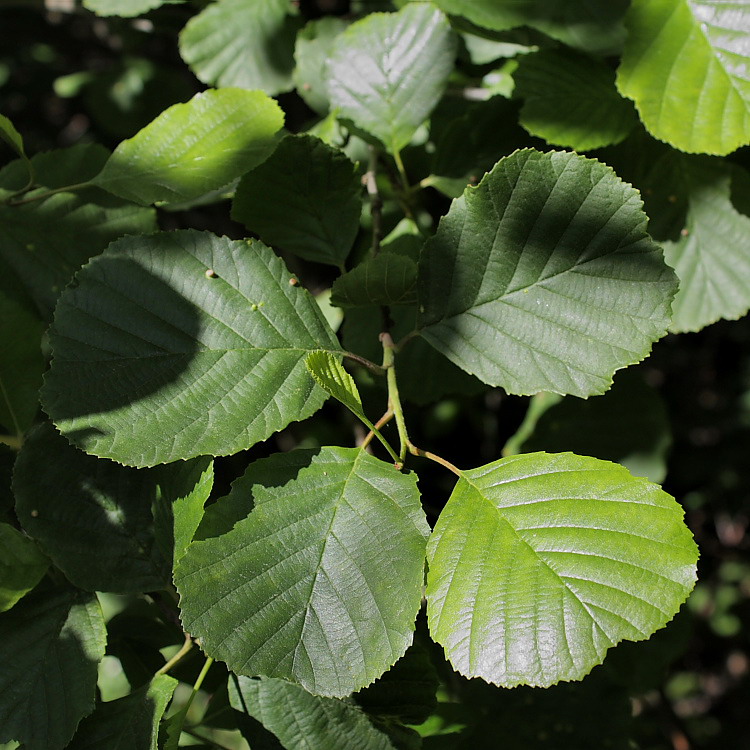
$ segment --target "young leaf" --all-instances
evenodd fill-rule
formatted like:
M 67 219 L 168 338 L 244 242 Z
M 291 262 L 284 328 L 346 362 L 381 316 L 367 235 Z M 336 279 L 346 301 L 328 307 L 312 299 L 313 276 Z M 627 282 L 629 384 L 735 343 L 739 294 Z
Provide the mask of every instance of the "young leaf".
M 428 546 L 428 615 L 430 631 L 458 672 L 506 687 L 521 685 L 549 686 L 562 680 L 579 680 L 604 659 L 607 650 L 622 640 L 643 640 L 670 621 L 694 585 L 698 550 L 683 520 L 683 509 L 657 486 L 630 475 L 623 467 L 596 459 L 573 455 L 536 453 L 506 458 L 462 474 L 435 527 Z
M 241 222 L 267 244 L 293 253 L 307 260 L 330 264 L 342 269 L 358 231 L 362 205 L 362 185 L 354 166 L 344 153 L 330 147 L 311 135 L 286 137 L 265 162 L 244 176 L 238 186 L 232 206 L 232 218 Z
M 382 252 L 378 255 L 366 260 L 333 282 L 331 304 L 346 308 L 373 305 L 407 305 L 416 303 L 417 263 L 409 257 L 390 252 Z
M 183 626 L 200 639 L 207 653 L 224 661 L 237 674 L 271 676 L 291 680 L 319 695 L 344 696 L 372 682 L 401 656 L 411 642 L 422 589 L 425 542 L 428 530 L 413 475 L 405 475 L 359 449 L 323 448 L 275 455 L 250 465 L 244 481 L 252 488 L 253 511 L 225 535 L 192 544 L 176 568 L 175 581 L 180 594 Z
M 373 725 L 365 713 L 357 706 L 349 702 L 310 694 L 303 688 L 280 679 L 240 677 L 231 677 L 229 684 L 231 704 L 236 710 L 253 717 L 277 737 L 284 748 L 298 748 L 303 737 L 305 750 L 330 750 L 334 748 L 356 748 L 360 750 L 396 750 L 397 746 L 392 743 L 385 732 Z
M 99 16 L 106 17 L 115 16 L 129 18 L 138 16 L 160 7 L 165 4 L 178 4 L 185 0 L 83 0 L 83 7 Z
M 223 88 L 231 86 L 246 89 L 260 89 L 272 96 L 292 88 L 293 53 L 296 33 L 300 25 L 293 4 L 285 0 L 219 0 L 192 17 L 180 34 L 180 54 L 197 77 L 205 83 Z
M 393 14 L 375 13 L 353 24 L 336 39 L 328 67 L 328 91 L 332 107 L 338 109 L 339 116 L 351 120 L 358 127 L 379 139 L 390 153 L 397 153 L 408 144 L 417 129 L 429 115 L 439 100 L 454 64 L 456 40 L 444 15 L 428 4 L 414 3 Z
M 312 350 L 341 351 L 337 341 L 310 294 L 295 283 L 282 261 L 260 242 L 241 242 L 189 230 L 120 239 L 78 273 L 76 284 L 61 296 L 50 337 L 54 357 L 43 388 L 44 407 L 64 434 L 88 452 L 135 466 L 153 465 L 201 455 L 230 455 L 265 439 L 294 420 L 304 419 L 319 409 L 325 398 L 305 370 L 304 358 Z
M 116 195 L 142 205 L 163 201 L 186 201 L 223 186 L 264 161 L 276 146 L 275 134 L 283 124 L 283 114 L 277 103 L 261 92 L 227 88 L 199 93 L 187 103 L 172 105 L 132 138 L 121 142 L 92 183 Z
M 740 0 L 732 0 L 718 4 L 709 0 L 634 0 L 626 17 L 628 36 L 617 76 L 617 84 L 621 93 L 634 101 L 644 124 L 653 135 L 683 151 L 727 154 L 750 141 L 750 81 L 746 73 L 750 60 L 747 43 L 750 36 L 750 8 Z
M 25 168 L 25 183 L 18 188 L 22 188 L 34 180 L 34 172 L 29 159 L 26 155 L 22 136 L 8 118 L 0 114 L 0 140 L 6 142 L 19 156 Z
M 624 140 L 637 121 L 632 104 L 617 94 L 614 71 L 602 61 L 587 56 L 549 50 L 544 50 L 521 58 L 519 65 L 513 76 L 515 83 L 514 95 L 524 100 L 520 115 L 520 123 L 530 133 L 544 139 L 548 143 L 583 151 L 618 143 Z
M 60 750 L 67 746 L 81 718 L 89 713 L 94 705 L 97 677 L 97 665 L 105 653 L 106 631 L 99 603 L 94 595 L 69 588 L 55 589 L 39 588 L 19 601 L 13 609 L 0 615 L 0 691 L 0 743 L 17 740 L 28 750 Z
M 169 580 L 171 550 L 163 555 L 155 541 L 151 508 L 157 489 L 157 472 L 140 471 L 88 455 L 73 447 L 48 424 L 37 426 L 29 435 L 16 461 L 13 484 L 17 513 L 24 530 L 37 540 L 72 583 L 86 590 L 125 593 L 152 591 L 164 588 Z
M 165 674 L 154 676 L 150 682 L 124 697 L 104 703 L 100 703 L 92 714 L 83 720 L 67 750 L 145 750 L 158 750 L 159 724 L 174 691 L 179 681 Z
M 8 524 L 0 523 L 0 612 L 4 612 L 12 608 L 17 602 L 37 585 L 46 572 L 49 566 L 49 560 L 39 549 L 35 542 L 18 531 Z
M 305 361 L 306 367 L 319 386 L 347 407 L 360 418 L 364 417 L 362 402 L 355 381 L 346 371 L 340 361 L 328 352 L 322 351 L 316 351 L 309 354 Z
M 523 395 L 546 391 L 585 397 L 606 391 L 616 370 L 644 359 L 653 342 L 665 334 L 676 282 L 659 249 L 645 233 L 647 219 L 638 193 L 600 162 L 564 152 L 540 153 L 529 148 L 502 159 L 476 188 L 468 188 L 441 221 L 436 235 L 428 241 L 420 259 L 420 315 L 417 322 L 422 336 L 455 363 L 487 383 Z
M 642 186 L 649 214 L 654 217 L 649 226 L 650 232 L 663 246 L 666 260 L 676 271 L 681 283 L 673 304 L 672 330 L 681 332 L 698 330 L 721 319 L 736 319 L 745 315 L 750 307 L 750 258 L 747 251 L 747 239 L 750 232 L 750 218 L 735 207 L 735 199 L 742 194 L 749 195 L 747 173 L 736 166 L 711 157 L 684 156 L 671 151 L 658 160 Z

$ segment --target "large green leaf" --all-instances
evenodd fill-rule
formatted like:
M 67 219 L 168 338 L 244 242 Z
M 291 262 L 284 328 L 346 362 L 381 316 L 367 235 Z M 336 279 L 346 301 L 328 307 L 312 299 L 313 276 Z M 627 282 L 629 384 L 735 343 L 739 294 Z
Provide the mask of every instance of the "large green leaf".
M 307 417 L 319 409 L 325 398 L 305 370 L 304 357 L 316 349 L 339 351 L 339 345 L 313 298 L 293 280 L 282 261 L 260 242 L 233 241 L 206 233 L 189 230 L 121 239 L 83 269 L 59 302 L 50 336 L 54 358 L 42 392 L 46 410 L 64 434 L 88 452 L 139 467 L 199 456 L 233 454 L 271 436 L 290 422 Z
M 81 718 L 93 710 L 97 678 L 97 664 L 105 654 L 106 630 L 100 607 L 94 595 L 69 588 L 50 589 L 39 588 L 19 601 L 13 609 L 0 615 L 0 721 L 0 742 L 19 740 L 27 750 L 60 750 L 68 744 Z
M 587 51 L 603 54 L 617 51 L 625 36 L 621 20 L 628 5 L 628 0 L 556 0 L 552 3 L 547 0 L 435 0 L 435 4 L 449 14 L 462 16 L 479 26 L 499 31 L 524 26 L 535 28 L 568 45 Z
M 396 14 L 373 14 L 353 24 L 336 38 L 328 66 L 328 91 L 332 107 L 338 109 L 339 116 L 353 121 L 355 125 L 379 139 L 390 153 L 396 153 L 408 144 L 416 130 L 427 118 L 442 94 L 448 77 L 453 68 L 456 49 L 456 40 L 443 14 L 427 4 L 409 4 Z
M 386 733 L 372 724 L 366 714 L 353 703 L 336 699 L 312 695 L 303 688 L 280 679 L 240 677 L 230 678 L 230 698 L 232 706 L 238 711 L 250 715 L 276 736 L 284 749 L 293 750 L 303 747 L 307 750 L 331 750 L 335 748 L 356 748 L 360 750 L 395 750 L 396 746 L 391 742 Z
M 226 534 L 192 544 L 176 569 L 175 580 L 180 595 L 184 628 L 200 639 L 207 653 L 224 661 L 237 674 L 279 677 L 296 682 L 319 695 L 344 696 L 374 681 L 405 652 L 412 638 L 422 588 L 425 542 L 428 530 L 413 475 L 406 475 L 358 449 L 325 448 L 279 454 L 251 465 L 245 478 L 255 504 L 251 514 Z
M 0 523 L 0 613 L 9 610 L 25 595 L 37 585 L 48 569 L 49 560 L 39 549 L 35 542 L 18 531 L 7 523 Z
M 709 0 L 634 0 L 625 20 L 629 32 L 617 78 L 620 93 L 634 100 L 645 126 L 654 136 L 684 151 L 726 154 L 750 142 L 750 54 L 747 49 L 750 38 L 750 8 L 744 0 L 730 0 L 720 3 Z
M 463 674 L 508 687 L 522 684 L 548 686 L 562 680 L 580 680 L 621 640 L 643 640 L 665 625 L 676 613 L 694 585 L 698 550 L 683 520 L 683 509 L 659 487 L 633 476 L 616 464 L 571 454 L 536 453 L 509 457 L 462 474 L 436 525 L 428 547 L 428 615 L 431 634 L 444 648 L 453 666 Z
M 143 750 L 157 750 L 160 721 L 179 681 L 165 674 L 154 676 L 150 682 L 126 696 L 116 700 L 99 704 L 93 713 L 82 722 L 72 741 L 68 746 L 69 750 Z
M 293 4 L 285 0 L 218 0 L 190 19 L 180 35 L 180 54 L 202 82 L 219 87 L 235 86 L 246 89 L 260 89 L 272 96 L 292 88 L 293 53 L 296 32 L 300 25 Z
M 540 153 L 529 148 L 501 160 L 476 188 L 468 188 L 441 221 L 436 235 L 427 242 L 420 261 L 420 314 L 418 324 L 422 337 L 455 363 L 490 384 L 517 394 L 532 394 L 542 390 L 585 397 L 606 391 L 616 370 L 644 359 L 654 341 L 665 334 L 669 319 L 670 302 L 676 288 L 674 273 L 664 264 L 662 253 L 645 232 L 647 219 L 638 193 L 600 162 L 564 152 Z
M 155 541 L 151 505 L 157 492 L 157 472 L 138 470 L 91 456 L 73 447 L 48 423 L 34 429 L 27 438 L 16 462 L 13 483 L 18 517 L 26 532 L 35 538 L 72 583 L 86 590 L 125 593 L 159 590 L 168 585 L 172 550 L 164 554 Z
M 90 257 L 103 251 L 110 242 L 125 234 L 149 233 L 157 229 L 154 209 L 137 206 L 96 188 L 73 192 L 63 192 L 20 206 L 0 206 L 0 224 L 3 229 L 3 240 L 0 244 L 0 257 L 13 269 L 41 312 L 44 319 L 51 319 L 56 300 L 73 275 Z M 109 151 L 96 144 L 81 144 L 70 148 L 55 150 L 34 156 L 31 161 L 40 188 L 28 194 L 29 198 L 69 185 L 89 181 L 100 171 L 109 157 Z M 27 178 L 23 164 L 19 160 L 11 163 L 0 172 L 0 190 L 14 191 L 23 187 Z
M 617 143 L 625 139 L 637 120 L 631 103 L 619 96 L 615 87 L 615 74 L 603 61 L 583 55 L 576 55 L 563 51 L 544 50 L 524 57 L 513 75 L 515 83 L 514 95 L 524 100 L 519 122 L 532 134 L 544 139 L 551 144 L 569 147 L 579 151 L 590 150 Z
M 239 221 L 268 244 L 293 253 L 308 260 L 331 264 L 342 269 L 358 231 L 362 205 L 362 185 L 354 166 L 344 153 L 311 136 L 304 135 L 285 138 L 265 162 L 244 176 L 238 186 L 232 206 L 232 218 Z
M 161 201 L 185 201 L 222 187 L 264 161 L 276 147 L 275 134 L 283 124 L 283 113 L 277 104 L 262 92 L 229 88 L 199 93 L 188 102 L 172 105 L 132 138 L 121 142 L 92 183 L 114 194 L 139 204 L 146 205 Z
M 735 198 L 748 193 L 748 175 L 738 167 L 712 157 L 681 155 L 671 151 L 661 157 L 641 185 L 646 201 L 646 210 L 652 218 L 649 228 L 654 237 L 662 243 L 666 260 L 675 270 L 680 280 L 680 288 L 674 301 L 672 329 L 678 331 L 696 331 L 720 319 L 736 319 L 746 314 L 750 306 L 750 256 L 747 240 L 750 235 L 750 218 L 735 207 Z

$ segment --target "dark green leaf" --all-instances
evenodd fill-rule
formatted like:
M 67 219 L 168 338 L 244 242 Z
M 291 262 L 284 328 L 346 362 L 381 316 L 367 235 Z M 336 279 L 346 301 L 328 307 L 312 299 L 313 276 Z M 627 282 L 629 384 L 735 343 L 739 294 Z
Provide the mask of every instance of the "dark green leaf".
M 99 603 L 94 595 L 67 588 L 56 589 L 39 588 L 23 598 L 11 611 L 0 614 L 0 710 L 0 742 L 19 740 L 27 750 L 60 750 L 67 746 L 81 718 L 93 710 L 97 676 L 97 664 L 105 654 L 106 632 Z
M 303 135 L 285 138 L 264 163 L 244 176 L 238 186 L 232 208 L 232 216 L 268 244 L 293 253 L 308 260 L 330 264 L 342 269 L 358 230 L 362 204 L 361 196 L 362 186 L 353 164 L 342 152 L 328 146 L 317 138 Z
M 542 390 L 585 397 L 606 391 L 616 370 L 644 359 L 653 342 L 666 333 L 671 298 L 676 290 L 675 274 L 665 264 L 660 250 L 645 233 L 646 219 L 638 193 L 600 162 L 564 152 L 541 153 L 528 149 L 501 160 L 476 188 L 468 188 L 441 221 L 436 235 L 427 242 L 420 261 L 420 315 L 417 322 L 422 336 L 449 359 L 488 384 L 503 386 L 509 393 L 532 394 Z
M 303 358 L 313 349 L 339 350 L 338 343 L 311 296 L 294 281 L 281 260 L 260 242 L 241 242 L 189 230 L 122 239 L 84 268 L 59 302 L 50 336 L 54 358 L 43 388 L 45 407 L 63 433 L 90 453 L 143 467 L 201 455 L 230 455 L 268 437 L 291 422 L 312 415 L 325 399 L 306 371 Z
M 411 641 L 421 597 L 425 541 L 428 531 L 413 475 L 406 475 L 358 449 L 324 448 L 318 451 L 300 450 L 252 463 L 243 483 L 251 488 L 254 509 L 225 535 L 192 544 L 176 569 L 175 581 L 180 593 L 184 628 L 200 639 L 208 654 L 224 661 L 235 673 L 284 677 L 320 695 L 344 696 L 372 682 L 402 655 Z
M 0 612 L 4 612 L 12 608 L 17 602 L 37 585 L 48 569 L 49 560 L 39 549 L 35 542 L 18 531 L 8 524 L 0 523 Z
M 417 265 L 411 258 L 391 252 L 382 252 L 376 256 L 368 259 L 334 281 L 331 299 L 332 304 L 346 308 L 373 305 L 407 305 L 416 303 Z

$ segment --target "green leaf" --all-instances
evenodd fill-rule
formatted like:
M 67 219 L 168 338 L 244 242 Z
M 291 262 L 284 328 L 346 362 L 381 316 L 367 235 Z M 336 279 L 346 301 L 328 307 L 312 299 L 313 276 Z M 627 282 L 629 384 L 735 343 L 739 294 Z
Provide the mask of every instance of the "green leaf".
M 8 118 L 0 114 L 0 140 L 4 141 L 17 153 L 25 167 L 26 177 L 26 182 L 22 187 L 32 183 L 34 179 L 34 172 L 30 162 L 25 153 L 23 138 Z
M 219 0 L 192 17 L 180 34 L 180 54 L 197 77 L 205 83 L 219 87 L 231 86 L 246 89 L 261 89 L 271 96 L 291 89 L 295 36 L 300 24 L 293 6 L 288 0 Z
M 178 683 L 177 680 L 165 674 L 156 676 L 147 684 L 120 699 L 99 704 L 94 712 L 83 721 L 69 746 L 70 750 L 157 750 L 160 721 Z
M 645 233 L 647 219 L 638 192 L 618 178 L 610 168 L 594 160 L 563 152 L 540 153 L 528 148 L 501 160 L 476 188 L 468 188 L 441 221 L 436 235 L 427 242 L 420 261 L 420 334 L 454 363 L 488 383 L 522 395 L 545 391 L 586 397 L 607 390 L 615 371 L 645 358 L 653 342 L 665 334 L 669 319 L 669 306 L 676 287 L 674 274 L 663 262 L 661 251 Z
M 319 695 L 344 696 L 371 683 L 401 656 L 411 642 L 422 589 L 425 542 L 428 530 L 413 475 L 406 475 L 358 449 L 324 448 L 275 455 L 250 465 L 244 481 L 251 487 L 254 509 L 225 535 L 192 544 L 176 569 L 175 581 L 181 596 L 183 626 L 201 641 L 208 654 L 223 660 L 234 673 L 286 678 Z
M 106 630 L 99 603 L 94 595 L 68 588 L 53 589 L 39 588 L 19 601 L 13 609 L 0 615 L 0 691 L 0 742 L 20 741 L 27 750 L 60 750 L 67 746 L 81 718 L 93 709 L 97 678 L 97 664 L 105 654 Z
M 136 206 L 96 188 L 91 188 L 73 193 L 62 192 L 22 206 L 0 206 L 0 224 L 3 228 L 3 241 L 0 245 L 0 257 L 13 269 L 35 303 L 45 321 L 50 319 L 58 296 L 80 266 L 91 257 L 101 252 L 113 240 L 125 234 L 149 233 L 156 230 L 156 217 L 153 209 Z M 66 149 L 61 149 L 34 156 L 31 161 L 38 184 L 45 186 L 29 193 L 26 197 L 33 197 L 64 186 L 89 181 L 99 172 L 109 156 L 107 149 L 95 144 L 82 144 Z M 11 192 L 23 187 L 26 177 L 22 163 L 16 160 L 0 172 L 0 187 Z
M 64 434 L 88 452 L 139 467 L 205 455 L 233 454 L 271 436 L 290 422 L 314 414 L 325 399 L 308 374 L 303 360 L 311 350 L 341 350 L 313 298 L 293 280 L 282 261 L 260 242 L 233 241 L 206 233 L 187 230 L 121 239 L 83 269 L 59 301 L 50 338 L 54 357 L 42 391 L 46 410 Z
M 336 699 L 312 695 L 303 688 L 280 679 L 240 677 L 230 678 L 230 702 L 235 709 L 253 717 L 276 736 L 283 747 L 292 750 L 302 747 L 302 741 L 306 750 L 330 750 L 334 748 L 356 748 L 360 750 L 395 750 L 396 746 L 390 741 L 386 733 L 372 724 L 365 713 L 352 703 Z
M 515 82 L 514 96 L 525 100 L 520 115 L 520 122 L 526 130 L 551 144 L 569 147 L 579 151 L 590 150 L 617 143 L 625 139 L 637 120 L 631 103 L 619 96 L 615 87 L 615 75 L 610 67 L 596 58 L 562 51 L 545 50 L 534 54 L 523 56 L 513 77 Z
M 672 619 L 694 585 L 698 550 L 683 520 L 683 509 L 659 487 L 633 476 L 616 464 L 570 454 L 533 453 L 504 459 L 463 473 L 435 527 L 428 548 L 428 614 L 430 631 L 459 673 L 507 687 L 523 684 L 546 687 L 562 680 L 579 680 L 604 659 L 607 650 L 622 640 L 643 640 Z
M 12 608 L 17 602 L 37 585 L 47 571 L 49 564 L 49 560 L 39 549 L 35 542 L 24 535 L 8 524 L 0 523 L 0 612 L 4 612 Z
M 553 4 L 546 0 L 435 0 L 435 4 L 449 14 L 462 16 L 478 26 L 498 31 L 524 26 L 532 27 L 570 46 L 586 51 L 601 54 L 611 54 L 618 51 L 625 36 L 621 20 L 628 6 L 628 0 L 609 0 L 603 3 L 598 0 L 557 0 Z
M 18 517 L 25 531 L 37 540 L 72 583 L 86 590 L 131 593 L 163 589 L 169 580 L 171 553 L 163 554 L 155 541 L 151 506 L 157 491 L 158 472 L 140 471 L 88 455 L 73 447 L 48 424 L 37 426 L 29 435 L 16 461 L 13 484 Z
M 750 218 L 735 207 L 735 198 L 743 193 L 748 196 L 748 175 L 738 167 L 715 158 L 698 156 L 691 157 L 669 152 L 658 160 L 641 186 L 646 200 L 647 211 L 653 218 L 649 226 L 650 232 L 663 246 L 666 260 L 675 270 L 681 283 L 673 304 L 672 330 L 681 332 L 698 330 L 720 319 L 738 319 L 747 313 L 750 306 L 750 258 L 747 251 L 747 241 L 750 231 Z
M 348 22 L 338 17 L 328 16 L 308 22 L 297 35 L 294 54 L 296 66 L 292 76 L 297 92 L 312 109 L 322 115 L 326 115 L 330 108 L 326 82 L 327 78 L 327 60 L 331 53 L 334 39 L 348 27 Z
M 112 16 L 126 17 L 129 18 L 138 16 L 160 7 L 165 4 L 179 4 L 184 0 L 83 0 L 83 7 L 99 16 L 107 17 Z
M 626 17 L 628 37 L 617 76 L 617 85 L 623 95 L 633 99 L 646 128 L 656 137 L 684 151 L 726 154 L 750 142 L 750 81 L 746 71 L 750 61 L 748 42 L 750 35 L 750 8 L 740 0 L 732 0 L 718 4 L 709 0 L 634 0 Z
M 362 207 L 362 185 L 354 166 L 344 153 L 311 136 L 303 135 L 284 138 L 266 162 L 244 176 L 238 186 L 232 206 L 232 218 L 239 221 L 268 244 L 293 253 L 307 260 L 330 264 L 342 269 L 357 234 Z
M 362 402 L 355 381 L 346 371 L 338 359 L 328 352 L 324 351 L 316 351 L 309 354 L 306 358 L 305 363 L 308 370 L 319 386 L 343 404 L 358 416 L 364 417 Z
M 336 39 L 328 67 L 328 91 L 332 107 L 337 108 L 340 117 L 351 120 L 358 127 L 379 139 L 390 153 L 395 154 L 408 144 L 419 126 L 425 121 L 440 98 L 453 67 L 456 50 L 456 40 L 444 15 L 427 4 L 410 4 L 397 13 L 387 14 L 375 13 L 353 24 Z
M 207 90 L 197 94 L 188 103 L 174 104 L 132 138 L 121 142 L 92 183 L 116 195 L 142 205 L 163 201 L 186 201 L 223 186 L 264 161 L 276 146 L 275 134 L 283 124 L 283 113 L 276 103 L 260 91 L 245 91 L 238 89 Z
M 366 260 L 334 281 L 332 288 L 332 304 L 345 308 L 372 305 L 407 305 L 416 303 L 417 263 L 409 257 L 390 252 L 382 252 L 376 256 Z

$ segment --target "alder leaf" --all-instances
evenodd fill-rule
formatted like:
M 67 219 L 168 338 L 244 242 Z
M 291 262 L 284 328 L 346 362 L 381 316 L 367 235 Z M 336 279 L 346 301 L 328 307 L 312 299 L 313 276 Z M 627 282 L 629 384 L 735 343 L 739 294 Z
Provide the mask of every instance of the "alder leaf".
M 232 206 L 232 218 L 242 223 L 267 244 L 293 253 L 307 260 L 333 265 L 342 269 L 358 231 L 362 205 L 362 185 L 353 163 L 340 151 L 310 135 L 286 137 L 265 162 L 245 175 L 238 185 Z
M 281 260 L 260 242 L 234 241 L 198 231 L 187 230 L 120 239 L 84 267 L 59 301 L 50 337 L 54 357 L 43 388 L 44 408 L 66 437 L 88 452 L 133 466 L 147 466 L 200 456 L 233 454 L 271 436 L 290 422 L 308 417 L 320 408 L 325 398 L 305 370 L 304 357 L 313 350 L 341 351 L 338 343 L 313 298 L 295 282 Z
M 342 697 L 369 684 L 402 656 L 411 642 L 422 590 L 425 543 L 429 531 L 419 501 L 415 476 L 403 474 L 359 449 L 329 447 L 275 455 L 250 465 L 243 482 L 252 491 L 253 511 L 224 535 L 191 544 L 175 570 L 175 582 L 180 594 L 183 626 L 201 640 L 207 654 L 223 661 L 237 674 L 278 677 L 299 683 L 308 691 L 321 695 Z
M 163 201 L 187 201 L 224 186 L 264 161 L 274 150 L 276 143 L 275 135 L 283 124 L 283 113 L 277 104 L 262 92 L 228 88 L 219 90 L 210 90 L 197 94 L 188 102 L 172 105 L 133 137 L 124 141 L 117 147 L 92 183 L 118 196 L 142 205 Z
M 272 96 L 291 89 L 295 35 L 301 25 L 293 3 L 286 0 L 219 0 L 192 17 L 180 34 L 179 47 L 182 58 L 202 82 L 219 87 L 235 87 L 247 89 L 259 89 Z
M 354 379 L 346 371 L 340 361 L 328 352 L 324 351 L 316 351 L 309 354 L 305 361 L 306 367 L 319 386 L 343 404 L 359 417 L 364 417 L 362 402 Z
M 34 541 L 6 523 L 0 523 L 0 612 L 4 612 L 10 609 L 24 596 L 36 586 L 45 574 L 49 566 L 49 560 L 40 550 Z
M 331 304 L 345 308 L 373 305 L 408 305 L 416 303 L 417 263 L 409 257 L 392 252 L 382 252 L 376 256 L 366 260 L 334 281 L 332 288 Z
M 566 152 L 541 153 L 527 148 L 501 160 L 476 188 L 469 188 L 453 204 L 421 254 L 419 278 L 420 313 L 417 323 L 423 338 L 452 361 L 485 382 L 525 396 L 542 390 L 585 397 L 606 391 L 616 370 L 640 361 L 650 352 L 651 344 L 666 333 L 676 281 L 661 252 L 645 233 L 647 219 L 638 192 L 597 161 Z
M 698 550 L 683 520 L 683 509 L 659 487 L 634 476 L 617 464 L 571 454 L 535 453 L 505 458 L 462 474 L 436 525 L 428 546 L 428 620 L 431 634 L 460 673 L 506 687 L 525 684 L 546 687 L 560 681 L 581 679 L 621 640 L 644 640 L 672 619 L 695 584 Z
M 356 126 L 379 139 L 390 153 L 397 153 L 407 144 L 438 102 L 454 65 L 457 43 L 445 16 L 429 4 L 414 3 L 406 6 L 397 13 L 374 13 L 352 25 L 336 38 L 328 64 L 328 92 L 332 108 L 337 108 L 339 117 L 351 120 Z
M 563 51 L 544 50 L 533 54 L 523 56 L 513 77 L 515 83 L 514 96 L 525 100 L 520 113 L 520 124 L 531 134 L 539 137 L 551 144 L 569 147 L 578 151 L 590 150 L 617 143 L 625 139 L 637 121 L 632 104 L 618 95 L 615 85 L 615 75 L 611 68 L 602 61 L 591 57 Z
M 624 96 L 633 99 L 644 124 L 651 134 L 683 151 L 724 155 L 750 142 L 750 76 L 747 71 L 750 64 L 750 9 L 744 0 L 731 0 L 721 3 L 705 0 L 634 0 L 626 17 L 628 35 L 617 77 L 618 88 Z
M 97 679 L 97 665 L 104 655 L 106 642 L 106 629 L 99 603 L 94 595 L 70 588 L 63 587 L 53 590 L 41 587 L 21 599 L 10 611 L 0 614 L 0 684 L 0 743 L 16 740 L 28 750 L 60 750 L 67 746 L 81 718 L 93 710 Z
M 94 712 L 84 719 L 67 750 L 157 750 L 160 722 L 175 689 L 178 684 L 177 680 L 165 674 L 155 675 L 151 681 L 122 698 L 98 704 Z
M 29 184 L 34 181 L 34 172 L 29 159 L 26 155 L 22 136 L 8 118 L 0 114 L 0 141 L 5 141 L 10 148 L 16 152 L 24 165 L 26 174 L 26 179 Z M 26 187 L 26 183 L 22 187 Z

